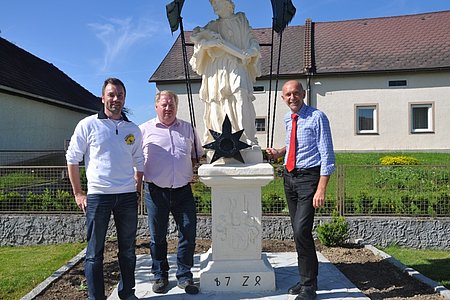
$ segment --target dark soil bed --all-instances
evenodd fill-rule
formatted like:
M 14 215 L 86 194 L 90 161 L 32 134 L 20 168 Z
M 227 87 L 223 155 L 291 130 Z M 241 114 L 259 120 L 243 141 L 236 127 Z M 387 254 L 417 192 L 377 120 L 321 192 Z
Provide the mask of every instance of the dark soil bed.
M 358 287 L 364 293 L 371 299 L 412 299 L 421 300 L 444 299 L 440 295 L 435 293 L 431 288 L 402 272 L 381 257 L 375 255 L 369 250 L 357 245 L 349 245 L 345 247 L 335 247 L 331 248 L 323 246 L 318 243 L 316 248 Z M 35 299 L 42 300 L 87 299 L 86 285 L 83 270 L 83 262 L 81 261 L 55 282 L 45 291 Z M 108 241 L 105 250 L 104 270 L 107 295 L 111 294 L 117 283 L 119 276 L 115 242 Z M 263 252 L 295 252 L 293 241 L 263 240 Z M 149 254 L 148 241 L 137 240 L 136 254 Z M 197 240 L 196 253 L 206 252 L 210 247 L 210 240 Z M 169 253 L 175 253 L 177 240 L 171 240 L 169 244 Z

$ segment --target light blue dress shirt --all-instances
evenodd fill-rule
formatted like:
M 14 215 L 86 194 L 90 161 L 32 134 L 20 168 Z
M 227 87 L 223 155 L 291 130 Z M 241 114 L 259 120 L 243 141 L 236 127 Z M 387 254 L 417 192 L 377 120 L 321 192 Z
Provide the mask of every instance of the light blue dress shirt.
M 310 168 L 320 166 L 320 175 L 325 176 L 331 175 L 335 169 L 335 157 L 333 147 L 331 130 L 328 119 L 324 113 L 317 109 L 307 105 L 303 104 L 301 108 L 297 113 L 298 117 L 297 122 L 297 137 L 296 160 L 296 168 Z M 289 111 L 284 117 L 286 136 L 285 142 L 286 146 L 286 153 L 289 153 L 289 142 L 292 124 L 291 113 Z M 286 164 L 287 154 L 284 163 Z

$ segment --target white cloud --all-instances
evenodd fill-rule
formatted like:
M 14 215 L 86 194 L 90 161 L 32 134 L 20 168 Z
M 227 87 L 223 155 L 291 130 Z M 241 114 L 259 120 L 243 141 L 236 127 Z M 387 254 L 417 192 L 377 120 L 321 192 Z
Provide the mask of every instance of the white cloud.
M 132 17 L 122 19 L 112 18 L 103 23 L 92 23 L 87 25 L 94 31 L 97 38 L 101 41 L 105 48 L 99 72 L 104 73 L 109 71 L 112 65 L 116 63 L 122 59 L 130 48 L 135 47 L 142 41 L 151 38 L 154 33 L 158 32 L 158 26 L 147 20 L 141 19 L 140 21 L 134 22 Z

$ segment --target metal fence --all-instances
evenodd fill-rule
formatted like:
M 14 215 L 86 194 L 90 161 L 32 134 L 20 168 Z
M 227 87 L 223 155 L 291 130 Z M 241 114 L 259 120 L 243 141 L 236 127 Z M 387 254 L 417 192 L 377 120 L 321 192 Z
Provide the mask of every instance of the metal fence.
M 0 212 L 25 212 L 29 213 L 38 212 L 77 212 L 78 208 L 75 203 L 72 193 L 72 189 L 68 177 L 66 167 L 38 166 L 12 166 L 6 167 L 2 166 L 0 169 Z
M 450 166 L 446 165 L 394 166 L 354 165 L 337 166 L 336 172 L 331 176 L 327 191 L 327 199 L 325 207 L 318 209 L 316 214 L 325 216 L 331 215 L 333 211 L 338 211 L 341 215 L 352 216 L 364 215 L 431 216 L 450 216 Z M 72 195 L 72 190 L 68 177 L 66 166 L 0 166 L 0 213 L 80 213 Z M 264 215 L 288 215 L 283 186 L 282 167 L 274 166 L 275 179 L 262 189 L 262 207 Z M 211 190 L 197 179 L 192 182 L 193 193 L 196 200 L 198 213 L 207 215 L 211 213 Z M 143 200 L 138 210 L 140 214 L 146 214 Z M 86 187 L 86 180 L 84 176 L 84 168 L 81 168 L 82 184 Z
M 329 205 L 336 207 L 341 215 L 388 215 L 411 216 L 450 216 L 450 165 L 385 166 L 339 166 L 333 179 L 335 188 L 329 192 Z
M 61 150 L 49 151 L 37 151 L 33 150 L 27 151 L 10 151 L 0 150 L 0 166 L 62 166 L 66 164 L 65 155 L 65 151 Z

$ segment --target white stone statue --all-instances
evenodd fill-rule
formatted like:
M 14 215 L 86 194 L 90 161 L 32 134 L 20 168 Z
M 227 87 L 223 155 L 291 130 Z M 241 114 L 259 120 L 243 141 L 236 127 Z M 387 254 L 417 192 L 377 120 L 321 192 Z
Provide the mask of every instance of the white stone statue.
M 191 36 L 191 40 L 194 44 L 194 52 L 190 62 L 193 70 L 202 76 L 202 83 L 199 94 L 200 98 L 205 104 L 204 123 L 206 128 L 203 140 L 204 144 L 215 141 L 207 129 L 222 133 L 222 124 L 227 114 L 231 122 L 233 132 L 244 129 L 241 140 L 250 145 L 257 145 L 255 121 L 256 115 L 253 103 L 255 99 L 253 92 L 253 84 L 261 73 L 260 60 L 260 46 L 253 33 L 245 14 L 241 12 L 234 13 L 234 4 L 232 0 L 210 0 L 215 13 L 219 18 L 210 22 L 204 27 L 195 27 Z

